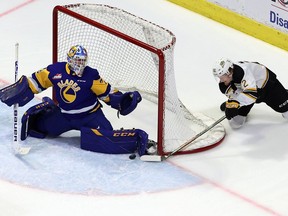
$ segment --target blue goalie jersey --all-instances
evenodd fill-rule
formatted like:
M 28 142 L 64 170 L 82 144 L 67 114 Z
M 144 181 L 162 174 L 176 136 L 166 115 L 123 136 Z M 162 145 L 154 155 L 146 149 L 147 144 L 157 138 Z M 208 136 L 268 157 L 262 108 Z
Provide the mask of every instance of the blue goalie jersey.
M 92 68 L 88 66 L 85 67 L 82 77 L 78 77 L 74 72 L 70 70 L 66 62 L 57 62 L 59 63 L 52 64 L 47 67 L 32 74 L 32 77 L 29 78 L 29 85 L 32 90 L 35 94 L 39 93 L 48 88 L 53 86 L 55 95 L 54 95 L 58 103 L 62 113 L 71 116 L 82 116 L 88 113 L 96 111 L 101 105 L 99 99 L 103 100 L 105 103 L 109 102 L 109 93 L 111 93 L 111 85 L 103 80 L 100 76 L 97 70 Z

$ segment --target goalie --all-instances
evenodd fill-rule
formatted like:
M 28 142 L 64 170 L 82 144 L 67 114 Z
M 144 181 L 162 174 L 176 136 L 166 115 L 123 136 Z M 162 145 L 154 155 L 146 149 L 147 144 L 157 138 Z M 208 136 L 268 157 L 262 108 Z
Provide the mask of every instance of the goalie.
M 275 111 L 282 114 L 285 119 L 288 119 L 288 92 L 283 86 L 277 78 L 276 74 L 263 65 L 256 62 L 252 62 L 242 61 L 233 63 L 230 59 L 221 59 L 215 63 L 213 70 L 213 74 L 219 84 L 220 91 L 228 97 L 228 100 L 221 105 L 220 108 L 225 114 L 232 128 L 240 128 L 245 122 L 248 114 L 255 103 L 265 103 Z
M 54 88 L 55 97 L 58 103 L 57 105 L 48 97 L 43 97 L 43 102 L 32 107 L 26 111 L 22 118 L 21 140 L 25 140 L 29 136 L 39 138 L 45 138 L 47 135 L 55 137 L 70 130 L 81 130 L 81 148 L 87 150 L 104 153 L 116 154 L 133 153 L 137 151 L 141 155 L 146 154 L 146 150 L 148 141 L 148 136 L 146 132 L 140 129 L 124 130 L 114 130 L 111 124 L 102 111 L 102 106 L 99 99 L 115 109 L 122 115 L 127 115 L 135 109 L 142 98 L 138 91 L 122 93 L 103 80 L 96 69 L 87 66 L 88 55 L 86 49 L 80 45 L 76 45 L 71 47 L 67 55 L 67 62 L 58 62 L 50 65 L 45 68 L 33 73 L 31 77 L 22 76 L 17 82 L 5 88 L 1 89 L 0 96 L 1 101 L 9 106 L 17 103 L 21 106 L 23 106 L 33 99 L 34 95 L 41 92 L 50 87 Z

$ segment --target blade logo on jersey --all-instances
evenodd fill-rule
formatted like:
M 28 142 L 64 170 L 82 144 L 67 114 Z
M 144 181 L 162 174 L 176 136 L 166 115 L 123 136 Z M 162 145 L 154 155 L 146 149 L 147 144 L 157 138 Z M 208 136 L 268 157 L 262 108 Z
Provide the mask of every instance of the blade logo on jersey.
M 57 85 L 60 89 L 60 91 L 59 92 L 62 99 L 64 101 L 67 103 L 71 103 L 75 101 L 76 100 L 77 92 L 82 89 L 78 86 L 78 84 L 72 80 L 70 80 L 66 79 L 64 83 L 62 79 L 61 81 L 57 83 Z

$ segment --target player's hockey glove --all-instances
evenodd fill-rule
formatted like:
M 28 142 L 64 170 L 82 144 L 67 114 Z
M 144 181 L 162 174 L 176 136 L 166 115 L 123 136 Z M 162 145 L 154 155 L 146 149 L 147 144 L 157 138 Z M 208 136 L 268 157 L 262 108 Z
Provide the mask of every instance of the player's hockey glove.
M 26 104 L 34 98 L 34 95 L 32 91 L 29 87 L 28 80 L 26 76 L 22 76 L 17 82 L 4 88 L 0 90 L 0 99 L 1 101 L 9 106 L 10 106 L 17 103 L 20 107 L 25 105 Z
M 239 102 L 235 100 L 228 100 L 226 103 L 226 107 L 225 112 L 226 118 L 229 120 L 238 115 L 238 110 L 240 106 Z
M 56 106 L 53 100 L 48 97 L 43 97 L 42 99 L 42 103 L 37 104 L 31 107 L 26 111 L 22 117 L 21 122 L 22 123 L 21 130 L 21 140 L 25 140 L 26 139 L 28 135 L 32 137 L 41 138 L 45 138 L 46 134 L 43 133 L 38 130 L 36 124 L 37 124 L 37 120 L 43 115 L 53 111 Z
M 225 111 L 226 107 L 226 101 L 224 102 L 220 105 L 220 109 L 221 111 Z
M 137 104 L 143 99 L 138 91 L 133 91 L 135 92 L 127 92 L 123 94 L 119 92 L 112 94 L 108 97 L 110 97 L 110 103 L 111 107 L 117 109 L 121 115 L 127 115 L 133 111 L 137 106 Z

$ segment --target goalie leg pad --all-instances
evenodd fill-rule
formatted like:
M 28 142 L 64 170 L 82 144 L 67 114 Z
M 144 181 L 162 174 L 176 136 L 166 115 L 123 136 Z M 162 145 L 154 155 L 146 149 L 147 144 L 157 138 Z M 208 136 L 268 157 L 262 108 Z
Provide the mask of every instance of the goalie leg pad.
M 18 103 L 20 107 L 24 106 L 25 105 L 34 98 L 34 94 L 30 88 L 29 89 L 29 85 L 28 80 L 26 76 L 22 76 L 17 82 L 0 90 L 0 99 L 1 101 L 9 106 Z
M 137 151 L 141 157 L 146 151 L 148 139 L 148 134 L 144 131 L 139 129 L 123 130 L 112 130 L 94 129 L 83 127 L 81 130 L 81 149 L 96 152 L 110 154 L 120 154 L 133 153 Z
M 21 122 L 22 123 L 21 130 L 21 140 L 25 140 L 29 134 L 32 137 L 41 138 L 45 138 L 46 134 L 40 131 L 37 127 L 37 122 L 39 118 L 47 113 L 51 112 L 56 106 L 53 101 L 48 97 L 43 97 L 42 101 L 44 102 L 38 104 L 31 107 L 26 111 L 22 117 Z

